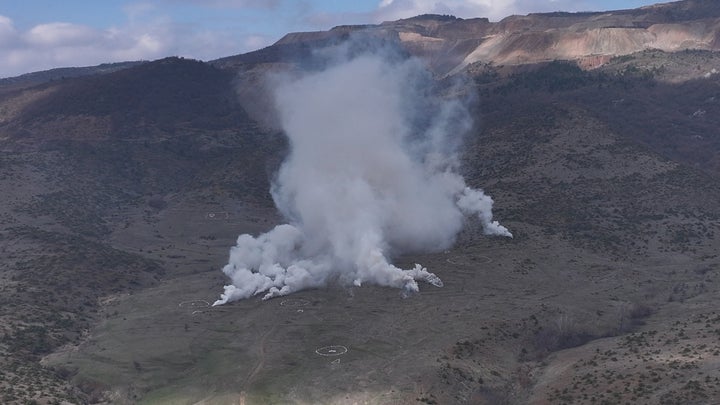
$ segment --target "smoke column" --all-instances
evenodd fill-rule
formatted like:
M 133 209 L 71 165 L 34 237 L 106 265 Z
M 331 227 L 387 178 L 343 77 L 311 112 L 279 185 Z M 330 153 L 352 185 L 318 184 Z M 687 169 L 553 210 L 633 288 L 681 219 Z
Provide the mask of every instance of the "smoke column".
M 417 263 L 413 269 L 400 269 L 389 261 L 395 255 L 412 252 L 442 251 L 453 244 L 466 216 L 477 217 L 486 234 L 513 237 L 509 231 L 492 218 L 493 200 L 481 191 L 467 187 L 464 180 L 457 172 L 454 151 L 471 124 L 468 112 L 460 102 L 442 98 L 433 91 L 434 81 L 418 60 L 389 56 L 383 52 L 363 52 L 351 56 L 338 51 L 343 57 L 336 57 L 323 69 L 280 81 L 274 93 L 281 124 L 290 141 L 290 152 L 280 169 L 271 191 L 276 205 L 288 222 L 256 237 L 246 234 L 240 235 L 223 271 L 231 280 L 214 306 L 264 293 L 266 299 L 332 283 L 360 286 L 365 283 L 399 288 L 408 293 L 419 291 L 417 280 L 441 287 L 441 279 Z

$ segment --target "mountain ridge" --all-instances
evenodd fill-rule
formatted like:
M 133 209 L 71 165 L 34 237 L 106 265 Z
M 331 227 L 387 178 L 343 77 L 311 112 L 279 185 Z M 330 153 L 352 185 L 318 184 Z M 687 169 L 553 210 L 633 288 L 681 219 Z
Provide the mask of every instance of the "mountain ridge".
M 278 63 L 284 60 L 297 60 L 308 57 L 310 49 L 344 41 L 349 35 L 361 33 L 375 35 L 398 43 L 413 55 L 426 58 L 431 66 L 438 74 L 458 73 L 469 65 L 480 63 L 491 63 L 497 65 L 515 65 L 532 64 L 554 60 L 576 61 L 583 68 L 596 68 L 608 62 L 612 58 L 651 49 L 673 52 L 689 49 L 720 51 L 720 5 L 710 0 L 681 0 L 676 2 L 660 3 L 639 8 L 604 11 L 534 13 L 508 16 L 497 22 L 491 22 L 485 17 L 463 18 L 447 15 L 428 14 L 375 24 L 339 25 L 323 31 L 293 32 L 286 34 L 272 45 L 242 54 L 225 56 L 206 62 L 219 67 L 231 68 L 250 63 Z M 59 68 L 0 79 L 0 88 L 22 84 L 35 84 L 63 78 L 107 73 L 134 66 L 145 62 L 122 62 L 79 68 Z M 449 58 L 455 62 L 451 63 L 436 60 Z
M 602 12 L 554 13 L 536 13 L 523 16 L 509 16 L 494 24 L 485 18 L 462 19 L 450 16 L 427 15 L 376 24 L 338 26 L 326 31 L 288 33 L 271 46 L 245 54 L 222 58 L 211 62 L 223 66 L 259 59 L 271 62 L 276 54 L 292 55 L 294 48 L 307 44 L 317 45 L 343 39 L 352 34 L 360 33 L 379 36 L 397 42 L 412 54 L 429 59 L 432 68 L 439 74 L 457 73 L 472 63 L 493 63 L 497 65 L 521 65 L 561 59 L 581 62 L 587 68 L 595 68 L 605 63 L 611 58 L 653 48 L 671 52 L 687 49 L 720 50 L 720 6 L 710 1 L 700 0 L 685 0 L 633 9 Z M 457 60 L 457 63 L 439 62 L 440 58 Z

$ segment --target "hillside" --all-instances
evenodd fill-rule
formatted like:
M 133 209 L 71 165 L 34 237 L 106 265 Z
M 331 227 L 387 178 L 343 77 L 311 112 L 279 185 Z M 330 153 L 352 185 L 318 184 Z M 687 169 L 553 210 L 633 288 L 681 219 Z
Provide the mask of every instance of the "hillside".
M 339 27 L 327 32 L 290 34 L 270 48 L 206 63 L 173 57 L 62 80 L 0 84 L 0 194 L 0 300 L 0 403 L 81 403 L 299 403 L 466 403 L 471 404 L 720 403 L 717 344 L 720 249 L 720 82 L 717 32 L 720 12 L 714 1 L 689 0 L 639 9 L 602 13 L 561 13 L 514 16 L 497 23 L 428 15 L 378 25 Z M 261 233 L 282 222 L 268 193 L 289 145 L 279 127 L 266 86 L 267 73 L 320 69 L 329 62 L 312 50 L 344 41 L 360 33 L 370 33 L 372 40 L 359 45 L 401 46 L 400 56 L 420 55 L 447 93 L 477 101 L 469 107 L 474 123 L 461 148 L 461 171 L 471 186 L 484 188 L 495 200 L 494 213 L 515 234 L 513 239 L 486 237 L 477 222 L 469 222 L 451 250 L 398 257 L 395 264 L 407 267 L 419 261 L 443 278 L 443 289 L 422 285 L 420 294 L 402 299 L 395 289 L 323 287 L 268 301 L 255 298 L 210 308 L 227 279 L 220 271 L 239 233 Z
M 139 61 L 135 62 L 107 63 L 95 66 L 82 67 L 57 68 L 44 71 L 27 73 L 19 76 L 0 79 L 0 87 L 6 88 L 11 87 L 18 88 L 16 87 L 35 85 L 51 81 L 60 80 L 77 77 L 105 74 L 138 65 L 145 62 Z
M 312 47 L 323 46 L 359 34 L 371 36 L 398 43 L 410 53 L 427 59 L 431 68 L 438 74 L 457 73 L 467 66 L 477 62 L 499 65 L 521 65 L 558 60 L 573 60 L 588 68 L 595 68 L 608 62 L 611 58 L 650 49 L 672 52 L 683 51 L 687 49 L 716 51 L 720 49 L 720 6 L 712 0 L 686 0 L 636 9 L 593 13 L 550 13 L 508 17 L 494 24 L 484 18 L 466 19 L 434 15 L 428 15 L 374 25 L 340 26 L 326 32 L 294 33 L 288 34 L 272 46 L 242 55 L 219 59 L 212 63 L 224 67 L 241 66 L 247 63 L 272 63 L 284 60 L 298 60 L 308 56 Z

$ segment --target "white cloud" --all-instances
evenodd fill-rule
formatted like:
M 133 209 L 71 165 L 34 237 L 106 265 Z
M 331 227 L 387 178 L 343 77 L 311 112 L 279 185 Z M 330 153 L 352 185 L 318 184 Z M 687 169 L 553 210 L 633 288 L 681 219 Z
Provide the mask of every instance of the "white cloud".
M 410 17 L 422 14 L 448 14 L 463 18 L 486 17 L 493 21 L 497 21 L 514 14 L 524 15 L 529 13 L 538 12 L 565 11 L 586 11 L 607 9 L 608 2 L 587 0 L 473 0 L 379 0 L 376 12 L 376 19 L 380 21 L 393 20 Z
M 380 18 L 386 20 L 393 20 L 401 18 L 406 18 L 421 14 L 449 14 L 464 18 L 481 17 L 486 17 L 496 20 L 513 13 L 516 8 L 516 0 L 382 0 L 378 7 L 377 13 Z
M 97 37 L 98 33 L 96 30 L 85 26 L 61 22 L 53 22 L 55 23 L 41 24 L 32 28 L 26 33 L 25 38 L 28 44 L 32 46 L 41 46 L 45 47 L 62 46 L 71 46 L 82 45 L 90 43 Z
M 137 60 L 150 60 L 175 55 L 206 60 L 245 52 L 269 44 L 269 39 L 261 35 L 234 35 L 228 32 L 208 30 L 194 25 L 176 23 L 167 17 L 151 15 L 152 8 L 138 6 L 127 10 L 128 22 L 124 25 L 101 29 L 64 22 L 52 22 L 36 25 L 25 30 L 18 30 L 10 18 L 0 15 L 0 78 L 59 67 L 96 65 L 101 63 Z
M 305 10 L 303 19 L 306 24 L 314 29 L 327 29 L 336 25 L 349 24 L 377 23 L 412 17 L 423 14 L 445 14 L 463 18 L 470 18 L 485 17 L 495 22 L 514 14 L 526 14 L 534 12 L 563 11 L 583 11 L 604 8 L 592 5 L 599 2 L 588 0 L 377 0 L 375 9 L 367 12 L 343 12 L 329 13 L 309 7 Z
M 487 17 L 493 20 L 498 20 L 518 11 L 517 0 L 378 0 L 375 10 L 364 12 L 343 12 L 329 13 L 310 8 L 304 11 L 303 21 L 314 29 L 328 29 L 336 25 L 378 23 L 413 17 L 422 14 L 446 14 L 464 18 Z
M 245 37 L 243 42 L 246 49 L 259 49 L 270 45 L 273 41 L 269 37 L 260 35 L 250 35 L 252 36 Z
M 0 50 L 9 45 L 17 41 L 17 37 L 18 35 L 13 23 L 13 22 L 10 18 L 0 15 Z

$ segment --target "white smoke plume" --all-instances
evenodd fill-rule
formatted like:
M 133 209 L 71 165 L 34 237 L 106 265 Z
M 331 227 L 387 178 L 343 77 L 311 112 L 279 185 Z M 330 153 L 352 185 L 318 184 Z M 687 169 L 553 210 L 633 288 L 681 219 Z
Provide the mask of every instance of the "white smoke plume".
M 442 251 L 453 244 L 466 216 L 471 215 L 478 218 L 486 234 L 512 237 L 511 233 L 492 218 L 492 199 L 481 191 L 467 187 L 463 178 L 456 171 L 454 151 L 472 122 L 460 102 L 442 98 L 432 91 L 434 81 L 419 61 L 381 52 L 363 52 L 350 56 L 345 52 L 322 69 L 282 81 L 275 89 L 276 105 L 282 126 L 290 141 L 290 152 L 280 169 L 272 189 L 272 194 L 277 207 L 289 222 L 259 236 L 240 235 L 223 271 L 231 280 L 214 306 L 264 293 L 266 299 L 332 283 L 359 286 L 364 283 L 400 288 L 407 293 L 418 292 L 417 279 L 441 287 L 441 279 L 418 264 L 412 269 L 400 269 L 390 262 L 394 255 L 412 252 Z

